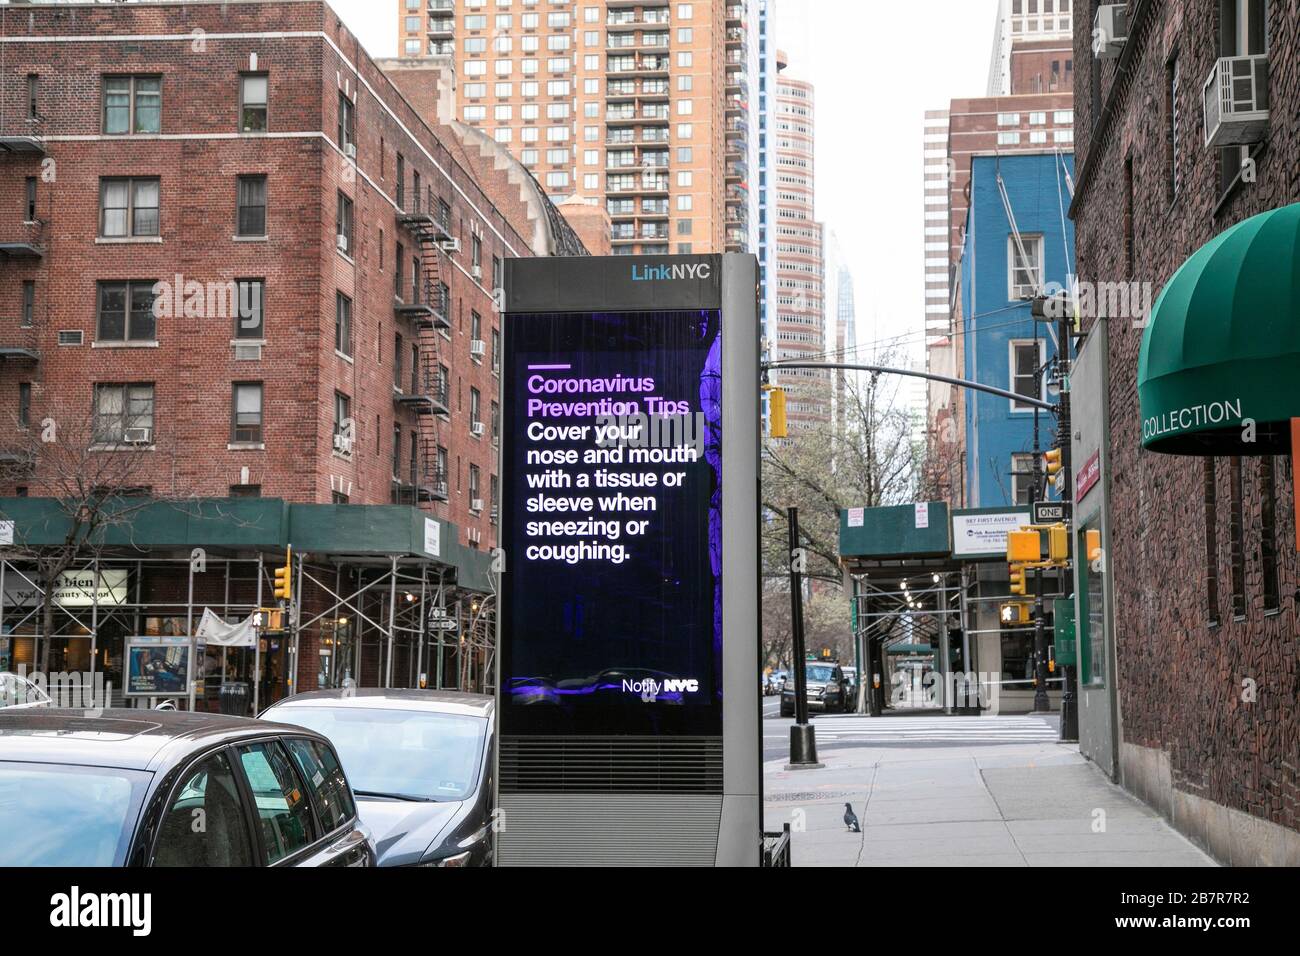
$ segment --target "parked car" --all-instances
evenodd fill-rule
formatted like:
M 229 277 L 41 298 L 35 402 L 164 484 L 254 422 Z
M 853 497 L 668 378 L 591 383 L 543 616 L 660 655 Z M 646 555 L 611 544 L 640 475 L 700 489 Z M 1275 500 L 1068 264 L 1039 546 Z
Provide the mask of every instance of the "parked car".
M 54 706 L 52 700 L 37 684 L 22 676 L 9 672 L 0 672 L 0 709 L 21 708 L 46 708 Z
M 493 855 L 492 809 L 495 736 L 495 702 L 491 696 L 449 691 L 386 689 L 352 689 L 309 692 L 282 700 L 263 713 L 263 718 L 308 727 L 333 741 L 357 795 L 361 818 L 373 832 L 380 866 L 460 867 L 490 865 Z
M 810 661 L 805 664 L 805 676 L 809 711 L 818 710 L 826 713 L 837 712 L 847 712 L 852 706 L 842 668 L 839 664 L 832 661 Z M 795 685 L 792 679 L 786 682 L 781 696 L 780 713 L 781 717 L 793 717 L 795 710 Z
M 372 866 L 376 855 L 334 748 L 323 736 L 301 728 L 213 714 L 111 709 L 89 718 L 82 710 L 43 709 L 0 713 L 0 853 L 0 866 L 305 866 Z

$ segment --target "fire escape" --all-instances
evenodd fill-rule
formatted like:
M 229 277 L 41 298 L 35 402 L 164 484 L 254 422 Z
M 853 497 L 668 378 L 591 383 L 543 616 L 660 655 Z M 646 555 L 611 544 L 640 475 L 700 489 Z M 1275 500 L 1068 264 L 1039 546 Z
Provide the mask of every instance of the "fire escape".
M 400 407 L 414 411 L 419 421 L 418 443 L 407 463 L 401 463 L 403 474 L 395 482 L 395 499 L 400 503 L 418 505 L 449 500 L 448 477 L 439 457 L 440 427 L 450 414 L 449 383 L 441 362 L 443 333 L 451 331 L 449 287 L 441 278 L 440 256 L 457 250 L 460 242 L 449 233 L 450 209 L 435 200 L 431 190 L 424 198 L 417 193 L 407 202 L 402 202 L 397 221 L 417 242 L 409 288 L 396 290 L 395 314 L 407 323 L 418 350 L 408 373 L 395 383 L 394 402 Z
M 36 323 L 36 276 L 34 268 L 45 256 L 47 223 L 38 208 L 42 183 L 42 161 L 46 154 L 43 135 L 43 119 L 38 115 L 33 97 L 19 133 L 9 129 L 0 130 L 0 162 L 18 163 L 26 171 L 19 174 L 23 181 L 23 222 L 16 226 L 8 226 L 0 230 L 0 267 L 7 278 L 13 280 L 17 271 L 23 276 L 18 297 L 20 312 L 16 319 L 4 322 L 0 345 L 0 368 L 9 371 L 11 366 L 29 370 L 29 376 L 34 377 L 40 361 Z M 30 451 L 17 445 L 0 446 L 0 464 L 11 468 L 31 465 Z M 26 394 L 28 402 L 32 393 L 29 389 Z M 21 412 L 30 416 L 29 407 Z

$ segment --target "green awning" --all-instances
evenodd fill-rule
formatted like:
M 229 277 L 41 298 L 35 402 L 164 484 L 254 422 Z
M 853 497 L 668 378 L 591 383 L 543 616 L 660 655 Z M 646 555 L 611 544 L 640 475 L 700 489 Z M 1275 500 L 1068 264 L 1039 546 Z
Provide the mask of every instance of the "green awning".
M 1138 380 L 1143 447 L 1156 452 L 1186 455 L 1244 455 L 1281 454 L 1290 451 L 1289 419 L 1300 416 L 1300 203 L 1250 218 L 1233 226 L 1194 253 L 1166 284 L 1152 311 L 1140 350 Z

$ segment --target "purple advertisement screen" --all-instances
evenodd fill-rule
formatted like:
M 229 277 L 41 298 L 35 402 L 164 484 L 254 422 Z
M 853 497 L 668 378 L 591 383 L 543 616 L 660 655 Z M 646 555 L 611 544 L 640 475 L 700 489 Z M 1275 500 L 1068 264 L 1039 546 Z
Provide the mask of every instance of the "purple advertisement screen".
M 583 735 L 721 735 L 721 317 L 717 311 L 512 315 L 505 322 L 502 532 L 507 561 L 502 594 L 501 729 L 506 734 Z

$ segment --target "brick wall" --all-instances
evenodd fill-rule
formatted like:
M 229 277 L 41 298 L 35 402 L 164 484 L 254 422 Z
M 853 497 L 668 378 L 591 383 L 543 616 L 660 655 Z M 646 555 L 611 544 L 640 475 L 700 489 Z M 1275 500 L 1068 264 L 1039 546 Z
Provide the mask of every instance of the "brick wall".
M 1229 564 L 1229 460 L 1217 459 L 1217 524 L 1220 626 L 1208 625 L 1206 534 L 1202 459 L 1142 452 L 1136 374 L 1142 331 L 1128 321 L 1110 321 L 1111 541 L 1122 740 L 1168 753 L 1176 788 L 1293 829 L 1300 829 L 1296 771 L 1300 740 L 1300 643 L 1297 639 L 1297 572 L 1291 463 L 1281 457 L 1275 463 L 1281 613 L 1265 612 L 1260 554 L 1262 522 L 1257 459 L 1244 461 L 1245 617 L 1233 618 Z M 1096 136 L 1090 83 L 1098 65 L 1089 52 L 1091 18 L 1076 31 L 1076 111 L 1081 159 L 1094 167 L 1081 177 L 1075 212 L 1080 279 L 1086 282 L 1150 281 L 1158 291 L 1188 255 L 1236 221 L 1300 198 L 1300 8 L 1294 0 L 1271 1 L 1271 126 L 1266 149 L 1258 157 L 1258 180 L 1223 198 L 1217 156 L 1203 147 L 1200 90 L 1217 54 L 1218 0 L 1164 0 L 1128 42 L 1138 45 L 1109 129 Z M 1181 183 L 1176 197 L 1170 192 L 1168 70 L 1175 57 L 1183 77 L 1177 106 L 1184 121 L 1177 160 Z M 1125 246 L 1125 162 L 1132 158 L 1134 269 L 1130 275 Z M 1110 93 L 1117 66 L 1113 60 L 1100 65 L 1103 93 Z M 1242 685 L 1246 678 L 1257 682 L 1257 702 L 1243 702 Z
M 401 424 L 405 443 L 420 426 L 417 416 L 392 401 L 394 335 L 403 333 L 407 375 L 415 332 L 392 311 L 394 255 L 398 240 L 405 245 L 407 283 L 417 243 L 396 221 L 395 155 L 405 156 L 408 197 L 414 173 L 451 207 L 450 227 L 463 249 L 439 258 L 439 277 L 451 287 L 450 332 L 438 338 L 439 361 L 450 368 L 450 414 L 439 422 L 437 442 L 448 449 L 450 502 L 428 505 L 438 516 L 480 533 L 482 548 L 496 545 L 489 509 L 469 511 L 469 465 L 481 470 L 481 497 L 487 502 L 496 463 L 489 418 L 499 385 L 492 369 L 491 340 L 499 324 L 490 290 L 492 259 L 532 254 L 518 200 L 482 189 L 455 145 L 446 143 L 402 97 L 326 6 L 313 2 L 33 8 L 7 20 L 8 35 L 75 38 L 109 35 L 126 39 L 8 44 L 1 91 L 5 134 L 40 133 L 48 155 L 0 159 L 0 242 L 24 238 L 24 178 L 37 175 L 42 259 L 0 262 L 0 345 L 37 348 L 41 361 L 0 367 L 0 434 L 13 444 L 18 382 L 33 384 L 32 418 L 86 421 L 95 382 L 153 382 L 158 452 L 137 478 L 160 492 L 223 496 L 235 484 L 260 484 L 262 494 L 302 502 L 328 502 L 340 491 L 354 504 L 390 501 L 393 426 Z M 266 343 L 260 361 L 235 361 L 232 316 L 202 315 L 158 320 L 157 347 L 96 347 L 97 282 L 114 279 L 170 280 L 177 274 L 207 284 L 242 278 L 264 278 Z M 123 243 L 97 241 L 101 176 L 158 176 L 161 184 L 160 240 Z M 102 137 L 102 77 L 131 73 L 162 76 L 162 136 Z M 231 449 L 231 384 L 238 381 L 264 382 L 264 449 Z M 255 173 L 268 176 L 268 239 L 235 242 L 236 176 Z M 269 133 L 238 134 L 239 73 L 253 69 L 269 74 Z M 350 457 L 333 452 L 335 391 L 350 395 L 357 441 Z M 336 135 L 339 90 L 356 103 L 357 169 L 345 159 Z M 352 355 L 340 356 L 333 347 L 336 293 L 353 299 Z M 335 251 L 336 202 L 340 190 L 354 201 L 354 254 Z M 23 282 L 36 282 L 35 328 L 18 328 Z M 26 77 L 39 74 L 41 124 L 26 124 Z M 478 312 L 489 353 L 479 362 L 470 357 L 471 316 Z M 484 437 L 470 435 L 470 388 L 481 391 Z M 482 237 L 482 281 L 470 277 L 471 235 Z M 81 329 L 84 345 L 59 347 L 57 332 Z M 41 494 L 40 470 L 26 484 L 31 495 Z

